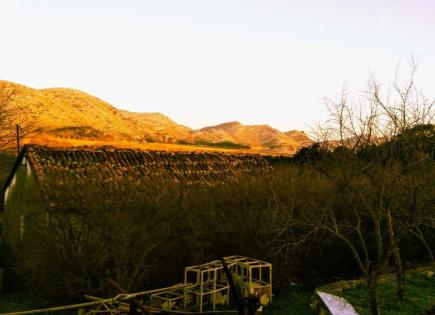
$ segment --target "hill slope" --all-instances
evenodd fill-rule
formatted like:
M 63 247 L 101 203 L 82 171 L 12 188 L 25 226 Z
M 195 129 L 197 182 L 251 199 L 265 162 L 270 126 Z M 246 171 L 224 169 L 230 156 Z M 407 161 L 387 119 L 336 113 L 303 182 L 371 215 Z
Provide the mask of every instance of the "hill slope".
M 34 89 L 10 82 L 19 91 L 17 99 L 21 105 L 25 107 L 32 120 L 37 122 L 37 131 L 32 137 L 42 139 L 46 137 L 64 139 L 76 139 L 114 142 L 125 141 L 137 143 L 167 143 L 208 144 L 231 143 L 252 148 L 257 150 L 287 154 L 293 153 L 302 145 L 307 145 L 310 141 L 303 132 L 284 133 L 267 125 L 258 125 L 246 126 L 236 122 L 226 123 L 197 130 L 178 124 L 161 113 L 138 113 L 121 110 L 98 98 L 78 90 L 62 88 Z
M 293 137 L 293 135 L 287 135 L 268 125 L 243 125 L 238 122 L 230 122 L 214 126 L 203 128 L 195 132 L 196 137 L 200 138 L 209 139 L 216 141 L 219 139 L 224 139 L 231 142 L 247 145 L 253 148 L 259 148 L 273 150 L 282 153 L 291 153 L 296 151 L 300 147 L 302 142 L 306 143 L 307 139 L 299 139 L 299 137 Z
M 37 122 L 39 133 L 45 133 L 56 134 L 60 131 L 63 137 L 68 137 L 68 132 L 72 138 L 85 137 L 101 139 L 100 137 L 117 140 L 149 141 L 162 142 L 170 142 L 182 135 L 189 134 L 190 129 L 179 125 L 159 113 L 133 113 L 117 109 L 108 103 L 78 90 L 59 88 L 54 88 L 38 90 L 20 86 L 19 102 L 23 104 Z M 97 133 L 90 133 L 85 130 L 95 130 Z

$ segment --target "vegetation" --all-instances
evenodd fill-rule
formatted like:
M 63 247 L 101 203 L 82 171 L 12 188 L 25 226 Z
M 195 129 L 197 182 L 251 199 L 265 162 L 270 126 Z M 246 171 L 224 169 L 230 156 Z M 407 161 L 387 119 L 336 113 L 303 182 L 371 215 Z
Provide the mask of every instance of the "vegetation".
M 228 141 L 224 141 L 220 142 L 217 142 L 210 145 L 212 146 L 225 148 L 229 148 L 246 149 L 250 149 L 250 146 L 248 145 L 239 144 Z
M 4 183 L 9 175 L 14 164 L 16 158 L 16 154 L 8 152 L 0 152 L 0 183 Z M 4 261 L 9 260 L 8 256 L 10 256 L 10 252 L 6 252 L 6 244 L 2 244 L 1 239 L 0 240 L 0 268 L 6 264 Z M 0 215 L 0 236 L 2 231 L 3 227 L 2 217 Z
M 406 289 L 406 298 L 400 300 L 396 295 L 396 280 L 394 274 L 387 274 L 382 276 L 379 281 L 379 295 L 380 307 L 382 314 L 393 315 L 404 315 L 425 314 L 427 311 L 435 308 L 435 264 L 430 266 L 413 269 L 406 271 L 407 288 Z M 326 292 L 340 296 L 344 298 L 353 305 L 357 312 L 362 315 L 370 314 L 370 303 L 366 293 L 367 287 L 363 280 L 357 280 L 355 281 L 341 281 L 318 288 L 319 291 Z
M 19 97 L 21 92 L 21 87 L 5 81 L 0 81 L 0 148 L 4 148 L 16 143 L 17 133 L 19 133 L 21 138 L 31 133 L 34 129 L 36 121 L 31 117 L 30 112 L 20 101 Z
M 342 291 L 359 309 L 377 315 L 394 302 L 405 311 L 417 302 L 422 312 L 432 305 L 418 302 L 419 298 L 433 296 L 433 282 L 418 275 L 406 277 L 405 267 L 410 264 L 433 262 L 435 247 L 435 165 L 434 161 L 435 133 L 432 104 L 415 92 L 412 76 L 406 85 L 395 83 L 392 90 L 397 92 L 397 97 L 383 97 L 378 83 L 371 79 L 365 97 L 352 103 L 344 92 L 338 100 L 329 102 L 330 120 L 319 128 L 317 144 L 302 150 L 290 160 L 279 160 L 274 170 L 261 176 L 235 178 L 231 185 L 217 183 L 209 186 L 198 184 L 184 185 L 165 180 L 142 183 L 132 189 L 134 183 L 120 180 L 110 185 L 81 186 L 64 179 L 50 182 L 51 199 L 56 200 L 48 216 L 33 221 L 34 235 L 19 258 L 16 268 L 31 288 L 42 291 L 50 299 L 79 299 L 82 294 L 112 295 L 104 280 L 109 276 L 131 291 L 182 281 L 178 277 L 184 267 L 228 255 L 237 254 L 265 259 L 274 264 L 274 289 L 287 288 L 291 282 L 311 285 L 337 278 L 346 279 L 363 277 L 358 287 Z M 271 309 L 272 314 L 283 314 L 287 311 L 278 300 L 277 307 Z M 395 275 L 384 282 L 383 274 L 393 270 Z M 303 314 L 306 305 L 293 311 Z M 281 302 L 286 304 L 288 295 L 284 293 Z
M 0 80 L 0 120 L 2 113 L 2 93 L 8 100 L 8 111 L 22 109 L 20 117 L 26 118 L 26 122 L 32 122 L 36 130 L 29 141 L 66 147 L 80 144 L 97 145 L 102 142 L 110 145 L 150 148 L 189 150 L 197 150 L 198 145 L 208 148 L 251 150 L 249 147 L 255 147 L 255 152 L 270 153 L 266 143 L 272 142 L 279 145 L 280 153 L 284 151 L 288 154 L 294 153 L 297 148 L 306 144 L 309 139 L 301 133 L 297 134 L 291 133 L 287 134 L 266 125 L 243 126 L 239 123 L 226 123 L 197 130 L 178 124 L 160 113 L 137 113 L 121 110 L 102 100 L 77 90 L 63 88 L 35 89 L 10 82 Z M 12 130 L 9 125 L 4 130 L 8 132 L 8 142 L 12 147 L 15 137 L 15 123 L 23 125 L 22 133 L 25 134 L 25 124 L 21 122 L 14 122 Z
M 0 152 L 0 183 L 4 183 L 5 182 L 7 177 L 10 173 L 16 159 L 16 152 L 8 152 L 2 151 L 4 152 Z
M 303 290 L 299 288 L 288 288 L 275 297 L 273 304 L 263 309 L 263 313 L 266 315 L 312 315 L 310 307 L 311 299 L 313 295 L 312 291 Z M 44 306 L 41 302 L 41 297 L 29 296 L 28 291 L 21 291 L 10 294 L 0 295 L 0 312 L 9 312 L 18 311 L 41 308 L 42 307 L 51 307 L 47 305 Z M 61 315 L 68 314 L 75 315 L 78 311 L 72 311 L 68 313 L 64 312 Z
M 45 302 L 44 302 L 44 296 L 33 292 L 28 290 L 21 289 L 12 293 L 0 294 L 0 312 L 16 312 L 25 310 L 29 310 L 49 307 L 53 306 Z M 78 311 L 64 311 L 60 314 L 65 315 L 76 315 Z
M 266 315 L 313 315 L 310 307 L 310 303 L 314 294 L 312 290 L 308 290 L 303 288 L 299 286 L 294 286 L 292 287 L 284 288 L 276 293 L 273 300 L 273 304 L 269 306 L 265 307 L 263 313 Z
M 327 124 L 319 127 L 318 133 L 321 145 L 312 148 L 315 152 L 303 151 L 294 159 L 303 162 L 309 161 L 328 180 L 321 192 L 325 192 L 323 203 L 318 205 L 322 210 L 310 219 L 312 231 L 324 230 L 345 244 L 355 261 L 366 281 L 370 297 L 371 314 L 380 314 L 377 292 L 378 281 L 393 258 L 397 276 L 397 294 L 400 299 L 404 299 L 405 281 L 403 269 L 401 242 L 411 234 L 417 235 L 426 248 L 429 256 L 433 259 L 432 251 L 422 230 L 434 230 L 433 185 L 434 156 L 433 149 L 435 143 L 433 119 L 434 119 L 433 103 L 420 95 L 414 85 L 415 63 L 411 61 L 411 75 L 409 81 L 404 83 L 394 82 L 392 88 L 395 94 L 383 95 L 380 85 L 372 77 L 369 81 L 366 94 L 362 99 L 351 102 L 344 89 L 339 99 L 327 102 L 331 117 Z
M 124 140 L 99 140 L 79 138 L 72 138 L 70 134 L 67 138 L 62 138 L 57 135 L 45 134 L 31 134 L 24 139 L 23 143 L 28 144 L 37 144 L 57 148 L 86 147 L 91 148 L 106 147 L 110 146 L 116 148 L 136 149 L 145 150 L 168 151 L 178 152 L 181 151 L 194 151 L 217 152 L 238 153 L 265 154 L 264 150 L 258 149 L 242 149 L 230 148 L 216 147 L 204 145 L 193 144 L 181 141 L 177 143 L 160 143 L 148 138 L 147 137 L 146 142 L 142 143 Z
M 39 226 L 35 233 L 40 233 L 40 237 L 36 237 L 28 255 L 33 259 L 21 262 L 32 287 L 44 286 L 44 291 L 56 297 L 62 292 L 67 295 L 80 297 L 83 293 L 108 295 L 104 280 L 109 274 L 123 285 L 131 290 L 137 290 L 145 286 L 157 286 L 182 280 L 177 278 L 185 266 L 236 253 L 270 260 L 274 265 L 276 285 L 285 284 L 290 280 L 299 282 L 301 278 L 318 280 L 316 273 L 325 276 L 336 276 L 338 269 L 344 277 L 354 277 L 359 274 L 353 264 L 354 257 L 345 242 L 337 243 L 333 233 L 323 227 L 328 221 L 319 221 L 320 218 L 331 219 L 324 212 L 328 205 L 341 220 L 350 220 L 355 212 L 346 212 L 350 204 L 356 206 L 360 202 L 352 194 L 341 188 L 361 184 L 346 173 L 341 176 L 349 182 L 337 181 L 321 171 L 315 164 L 297 164 L 278 167 L 268 175 L 244 178 L 231 185 L 218 185 L 211 187 L 192 185 L 187 187 L 163 182 L 143 186 L 141 196 L 133 195 L 128 183 L 110 188 L 111 194 L 107 194 L 109 187 L 96 187 L 92 189 L 81 187 L 59 189 L 54 181 L 51 191 L 59 201 L 50 219 L 52 224 Z M 431 181 L 434 172 L 433 164 L 428 165 L 421 180 L 421 194 L 403 194 L 414 173 L 395 181 L 394 188 L 403 186 L 400 202 L 404 205 L 417 198 L 415 202 L 419 207 L 411 210 L 423 215 L 429 201 L 434 199 Z M 404 231 L 400 242 L 402 259 L 408 261 L 430 259 L 429 250 L 434 251 L 430 226 L 421 230 L 429 248 L 409 230 Z M 342 149 L 326 153 L 330 170 L 346 165 L 346 169 L 354 171 L 349 165 L 358 161 L 358 155 L 347 153 L 348 162 L 344 163 Z M 371 217 L 365 214 L 365 209 L 360 207 L 361 226 L 366 229 L 362 232 L 370 240 Z M 342 223 L 344 235 L 352 242 L 358 242 L 358 235 L 345 230 L 346 225 Z M 364 192 L 377 187 L 377 183 L 364 182 Z M 367 242 L 367 252 L 375 254 L 376 249 L 371 242 Z M 367 198 L 376 200 L 378 194 L 366 194 Z M 425 139 L 433 136 L 433 131 L 421 135 Z M 428 219 L 420 221 L 427 224 L 433 212 L 429 211 Z M 401 206 L 400 210 L 406 213 L 407 208 Z
M 215 147 L 215 148 L 236 149 L 250 149 L 250 146 L 236 143 L 228 141 L 216 142 L 212 142 L 203 140 L 197 141 L 194 143 L 189 142 L 184 140 L 181 140 L 177 141 L 177 144 L 195 146 Z
M 0 295 L 0 311 L 3 312 L 7 312 L 23 310 L 30 309 L 33 307 L 38 307 L 41 305 L 33 303 L 32 303 L 30 298 L 29 297 L 27 292 L 13 292 L 15 293 L 4 294 Z

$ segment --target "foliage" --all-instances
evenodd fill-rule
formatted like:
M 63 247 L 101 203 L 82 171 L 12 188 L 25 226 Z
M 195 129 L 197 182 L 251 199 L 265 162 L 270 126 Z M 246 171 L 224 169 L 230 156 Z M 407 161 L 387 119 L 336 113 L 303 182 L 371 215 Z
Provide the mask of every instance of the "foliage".
M 0 152 L 0 183 L 2 183 L 3 184 L 10 173 L 16 159 L 16 154 L 9 152 Z
M 21 90 L 20 86 L 4 81 L 0 81 L 0 149 L 12 145 L 16 140 L 16 129 L 19 125 L 20 137 L 24 137 L 33 131 L 35 127 L 35 121 L 31 115 L 30 111 L 20 103 Z
M 52 207 L 45 217 L 33 220 L 31 232 L 33 236 L 27 243 L 21 261 L 20 268 L 28 280 L 31 287 L 37 288 L 44 287 L 48 296 L 58 297 L 62 294 L 73 298 L 84 293 L 93 294 L 107 294 L 106 278 L 110 277 L 128 289 L 135 289 L 146 280 L 156 262 L 146 260 L 157 247 L 167 245 L 176 231 L 175 222 L 180 222 L 181 212 L 176 212 L 179 199 L 175 196 L 176 186 L 152 184 L 141 187 L 142 193 L 139 197 L 129 189 L 130 182 L 103 185 L 91 188 L 79 185 L 74 181 L 75 187 L 68 187 L 69 183 L 63 180 L 54 180 L 48 184 L 53 202 Z
M 361 102 L 365 108 L 355 107 L 344 92 L 338 102 L 329 102 L 331 118 L 319 131 L 319 142 L 302 150 L 290 160 L 277 159 L 274 170 L 261 176 L 235 178 L 231 185 L 217 182 L 209 185 L 184 184 L 173 181 L 155 180 L 145 183 L 118 180 L 89 187 L 64 178 L 48 183 L 54 202 L 47 217 L 34 222 L 35 234 L 20 261 L 20 269 L 33 288 L 41 288 L 50 297 L 63 295 L 75 298 L 83 294 L 109 294 L 104 279 L 110 276 L 131 290 L 182 281 L 178 276 L 184 267 L 228 255 L 238 254 L 267 260 L 274 264 L 274 288 L 285 287 L 291 282 L 315 282 L 326 277 L 354 277 L 361 274 L 365 282 L 364 292 L 369 291 L 371 312 L 378 315 L 383 304 L 383 291 L 382 275 L 391 268 L 395 269 L 397 294 L 403 303 L 417 295 L 419 285 L 426 286 L 425 282 L 410 280 L 406 291 L 403 267 L 415 261 L 433 261 L 435 248 L 435 184 L 433 104 L 415 94 L 412 81 L 403 87 L 396 83 L 397 99 L 382 97 L 380 86 L 373 80 L 369 81 L 368 91 Z
M 39 306 L 39 304 L 32 300 L 27 292 L 23 291 L 19 292 L 16 292 L 8 294 L 4 294 L 0 295 L 0 312 L 9 312 L 30 309 L 35 306 Z
M 9 245 L 4 242 L 5 241 L 0 240 L 0 269 L 3 268 L 10 268 L 14 266 L 15 262 L 15 254 Z
M 422 96 L 415 86 L 414 77 L 417 66 L 412 58 L 410 63 L 411 69 L 409 78 L 406 82 L 394 81 L 386 93 L 373 76 L 369 78 L 367 89 L 361 97 L 353 98 L 344 87 L 339 98 L 326 100 L 330 119 L 318 128 L 317 132 L 320 148 L 313 147 L 297 156 L 296 162 L 309 163 L 331 182 L 326 186 L 330 189 L 323 204 L 319 205 L 323 209 L 310 218 L 313 231 L 324 230 L 341 242 L 345 244 L 365 279 L 370 293 L 371 314 L 376 315 L 380 314 L 377 293 L 378 280 L 393 258 L 397 276 L 397 296 L 403 299 L 405 287 L 403 268 L 402 240 L 412 234 L 421 240 L 432 260 L 434 256 L 428 241 L 428 237 L 434 229 L 435 215 L 433 204 L 433 191 L 435 187 L 432 180 L 434 172 L 433 154 L 434 122 L 434 102 Z M 309 156 L 318 153 L 318 158 L 313 161 Z
M 355 167 L 368 164 L 356 153 L 338 149 L 329 153 L 322 165 L 328 165 L 328 174 L 319 169 L 319 159 L 309 163 L 299 163 L 277 166 L 268 175 L 240 178 L 230 185 L 218 184 L 211 186 L 177 184 L 172 181 L 154 181 L 132 189 L 131 182 L 115 182 L 94 187 L 68 186 L 68 180 L 49 182 L 51 199 L 58 200 L 51 210 L 49 228 L 44 220 L 40 220 L 31 248 L 22 259 L 21 269 L 33 288 L 44 287 L 43 291 L 52 296 L 60 296 L 61 291 L 67 296 L 78 297 L 82 294 L 111 294 L 104 281 L 109 275 L 131 290 L 153 287 L 182 281 L 179 276 L 185 266 L 197 264 L 226 255 L 239 254 L 268 260 L 274 264 L 274 280 L 276 289 L 291 282 L 305 282 L 325 280 L 333 276 L 354 277 L 359 273 L 354 264 L 354 258 L 345 243 L 341 243 L 320 225 L 330 206 L 345 229 L 346 220 L 353 220 L 356 209 L 361 222 L 361 231 L 367 241 L 369 255 L 376 254 L 369 214 L 354 191 L 364 193 L 365 201 L 376 203 L 379 196 L 376 192 L 379 181 L 367 181 L 364 176 L 350 177 Z M 396 220 L 412 218 L 412 211 L 426 215 L 433 214 L 430 204 L 434 197 L 431 182 L 434 172 L 433 164 L 429 163 L 423 173 L 410 171 L 398 178 L 392 178 L 389 184 L 397 193 L 398 200 L 392 203 L 401 211 Z M 414 261 L 416 251 L 420 260 L 429 258 L 427 250 L 418 237 L 410 232 L 401 237 L 401 250 L 404 261 Z M 428 225 L 422 232 L 432 252 L 434 242 L 429 242 L 433 229 Z M 350 230 L 343 230 L 352 242 L 358 241 L 358 235 Z M 420 186 L 418 194 L 409 193 L 414 186 L 417 180 Z M 375 163 L 373 171 L 383 173 L 381 164 Z M 357 250 L 363 250 L 355 242 Z
M 248 145 L 240 144 L 229 141 L 213 142 L 202 140 L 198 141 L 196 141 L 195 144 L 198 145 L 213 147 L 221 148 L 236 149 L 250 149 L 250 146 Z

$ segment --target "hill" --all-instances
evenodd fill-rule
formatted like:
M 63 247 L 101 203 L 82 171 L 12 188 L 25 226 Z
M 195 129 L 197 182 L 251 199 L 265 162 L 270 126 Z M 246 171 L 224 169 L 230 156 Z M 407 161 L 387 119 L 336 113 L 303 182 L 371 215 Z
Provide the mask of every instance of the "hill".
M 197 146 L 217 147 L 257 151 L 261 153 L 292 154 L 299 148 L 310 143 L 309 138 L 302 132 L 297 131 L 288 133 L 284 133 L 267 125 L 243 125 L 238 122 L 231 122 L 195 130 L 177 123 L 161 113 L 140 113 L 121 110 L 98 98 L 78 90 L 63 88 L 33 89 L 22 85 L 0 80 L 0 83 L 11 85 L 18 91 L 16 101 L 24 108 L 31 119 L 36 122 L 36 131 L 27 141 L 39 143 L 46 141 L 65 145 L 76 144 L 79 139 L 84 142 L 95 141 L 104 142 L 115 145 L 121 142 L 140 144 L 158 143 Z
M 305 145 L 310 142 L 309 138 L 307 136 L 303 137 L 299 134 L 295 135 L 292 134 L 288 135 L 268 125 L 243 125 L 238 122 L 229 122 L 209 127 L 203 128 L 195 132 L 197 138 L 212 139 L 212 141 L 217 141 L 220 139 L 224 139 L 231 142 L 238 143 L 250 146 L 252 148 L 272 150 L 281 153 L 294 153 L 301 145 Z M 302 131 L 301 134 L 305 135 Z

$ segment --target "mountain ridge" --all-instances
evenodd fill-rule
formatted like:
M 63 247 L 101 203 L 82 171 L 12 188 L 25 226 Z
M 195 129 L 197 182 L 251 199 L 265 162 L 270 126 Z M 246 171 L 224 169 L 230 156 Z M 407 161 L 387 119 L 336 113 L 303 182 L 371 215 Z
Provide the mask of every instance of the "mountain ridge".
M 274 152 L 281 154 L 292 154 L 301 147 L 312 143 L 303 131 L 290 131 L 285 133 L 268 125 L 244 125 L 236 120 L 196 130 L 178 123 L 160 112 L 133 112 L 119 109 L 99 98 L 82 91 L 63 87 L 36 89 L 19 84 L 0 80 L 0 87 L 6 84 L 18 90 L 18 96 L 16 100 L 23 106 L 31 119 L 37 122 L 36 136 L 48 135 L 64 139 L 77 139 L 115 141 L 130 141 L 138 143 L 153 143 L 176 144 L 184 143 L 192 145 L 203 144 L 212 145 L 226 143 L 234 146 Z

